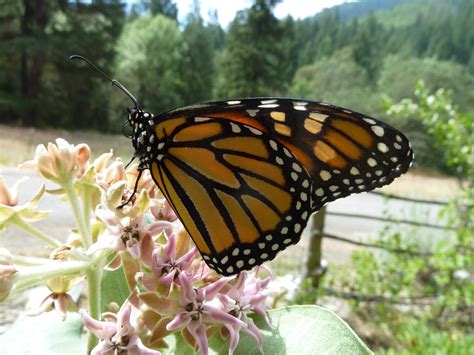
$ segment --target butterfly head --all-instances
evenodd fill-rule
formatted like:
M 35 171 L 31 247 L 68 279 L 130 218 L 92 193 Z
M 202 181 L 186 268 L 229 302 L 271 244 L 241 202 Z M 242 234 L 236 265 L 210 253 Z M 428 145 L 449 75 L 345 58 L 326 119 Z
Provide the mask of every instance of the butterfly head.
M 131 137 L 133 146 L 135 149 L 135 156 L 139 157 L 141 165 L 150 163 L 155 157 L 153 155 L 156 149 L 153 149 L 155 142 L 155 136 L 154 131 L 155 119 L 153 114 L 145 111 L 138 107 L 128 109 L 128 116 L 127 120 L 132 129 Z

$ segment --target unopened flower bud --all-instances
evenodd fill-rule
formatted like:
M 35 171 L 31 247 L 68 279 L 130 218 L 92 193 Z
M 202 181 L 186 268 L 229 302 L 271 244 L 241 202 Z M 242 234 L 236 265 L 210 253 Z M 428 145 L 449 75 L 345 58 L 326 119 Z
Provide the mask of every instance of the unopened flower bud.
M 26 162 L 23 166 L 30 166 L 34 167 L 38 174 L 47 179 L 56 182 L 74 173 L 76 169 L 76 154 L 74 146 L 70 144 L 65 140 L 61 138 L 56 139 L 56 144 L 49 143 L 47 148 L 43 145 L 38 145 L 36 149 L 34 160 Z
M 82 176 L 86 170 L 91 156 L 91 151 L 88 145 L 83 143 L 81 143 L 75 147 L 76 163 L 78 169 L 76 173 L 77 176 Z
M 16 183 L 11 189 L 8 188 L 5 181 L 4 177 L 0 176 L 0 204 L 13 207 L 17 205 L 19 196 L 18 195 L 18 189 L 21 184 L 29 178 L 25 177 L 24 177 L 18 181 Z

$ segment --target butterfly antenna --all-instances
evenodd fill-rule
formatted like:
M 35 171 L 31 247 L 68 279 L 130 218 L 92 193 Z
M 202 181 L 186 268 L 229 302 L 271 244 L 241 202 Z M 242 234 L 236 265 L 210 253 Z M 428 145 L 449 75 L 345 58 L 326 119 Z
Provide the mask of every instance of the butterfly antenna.
M 116 86 L 132 100 L 136 108 L 138 108 L 139 107 L 138 102 L 134 96 L 118 81 L 115 79 L 113 79 L 106 74 L 99 68 L 89 60 L 86 58 L 80 55 L 72 55 L 68 58 L 71 59 L 80 59 L 84 61 L 88 64 L 99 73 L 99 74 Z
M 129 204 L 135 195 L 138 189 L 138 184 L 141 177 L 143 173 L 143 170 L 139 170 L 139 172 L 135 182 L 134 189 L 131 195 L 128 200 L 124 203 L 120 205 L 116 208 L 121 209 L 124 207 Z

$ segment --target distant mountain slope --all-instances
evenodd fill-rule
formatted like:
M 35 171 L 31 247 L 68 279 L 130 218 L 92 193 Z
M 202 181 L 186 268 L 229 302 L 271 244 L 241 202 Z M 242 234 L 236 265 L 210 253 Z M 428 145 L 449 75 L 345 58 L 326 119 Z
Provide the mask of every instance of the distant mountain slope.
M 372 12 L 376 12 L 384 10 L 388 10 L 393 8 L 397 6 L 408 2 L 412 2 L 414 0 L 362 0 L 358 1 L 351 1 L 326 9 L 315 15 L 316 18 L 328 12 L 338 11 L 339 19 L 344 22 L 357 17 L 364 17 Z
M 414 24 L 419 16 L 430 14 L 430 17 L 435 18 L 444 17 L 455 12 L 458 1 L 452 0 L 412 0 L 400 4 L 392 8 L 377 12 L 375 15 L 380 22 L 386 26 L 401 27 L 405 27 Z
M 329 13 L 337 12 L 338 17 L 341 22 L 346 22 L 354 18 L 364 18 L 373 13 L 381 23 L 388 26 L 403 27 L 411 25 L 415 23 L 418 16 L 421 15 L 431 14 L 434 18 L 438 15 L 442 16 L 454 11 L 460 0 L 354 0 L 324 10 L 314 16 L 315 19 Z

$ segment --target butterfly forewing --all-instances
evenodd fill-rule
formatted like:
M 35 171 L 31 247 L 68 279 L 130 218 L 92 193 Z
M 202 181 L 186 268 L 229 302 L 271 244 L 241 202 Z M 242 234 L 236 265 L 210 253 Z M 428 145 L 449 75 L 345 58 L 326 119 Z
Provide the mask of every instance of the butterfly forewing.
M 182 125 L 175 126 L 175 117 L 156 124 L 157 136 L 164 130 L 168 132 L 168 142 L 163 146 L 160 159 L 154 162 L 151 168 L 154 179 L 175 210 L 208 264 L 222 274 L 229 275 L 248 269 L 274 258 L 279 251 L 298 241 L 311 211 L 311 178 L 304 167 L 287 148 L 258 129 L 241 123 L 198 116 Z
M 378 120 L 336 106 L 303 100 L 268 98 L 254 98 L 206 103 L 174 110 L 156 117 L 154 131 L 158 144 L 157 159 L 150 165 L 153 177 L 189 232 L 207 263 L 222 274 L 233 274 L 252 267 L 272 258 L 285 247 L 298 241 L 310 213 L 318 210 L 327 202 L 355 193 L 366 191 L 388 184 L 407 170 L 413 159 L 413 153 L 406 137 L 396 129 Z

